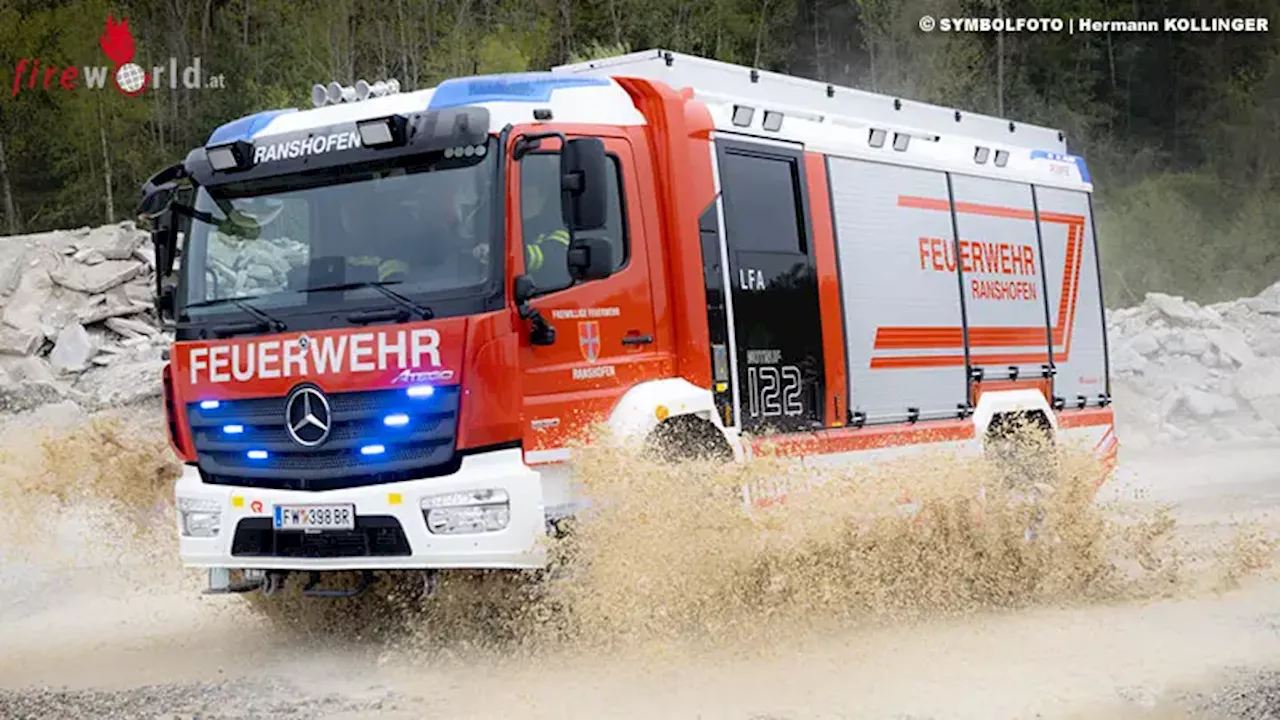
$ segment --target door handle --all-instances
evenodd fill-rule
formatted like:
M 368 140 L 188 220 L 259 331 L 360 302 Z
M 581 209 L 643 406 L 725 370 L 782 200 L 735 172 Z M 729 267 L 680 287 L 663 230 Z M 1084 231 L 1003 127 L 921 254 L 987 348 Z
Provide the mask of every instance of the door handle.
M 623 345 L 640 345 L 653 343 L 654 339 L 652 335 L 642 335 L 633 332 L 626 335 L 622 338 Z

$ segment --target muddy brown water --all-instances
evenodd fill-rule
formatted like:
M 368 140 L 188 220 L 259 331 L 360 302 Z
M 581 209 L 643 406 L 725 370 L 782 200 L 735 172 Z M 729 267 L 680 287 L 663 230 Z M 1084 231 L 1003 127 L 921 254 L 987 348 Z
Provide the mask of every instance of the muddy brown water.
M 611 445 L 586 453 L 580 476 L 596 503 L 570 542 L 556 545 L 557 571 L 545 577 L 461 573 L 447 576 L 437 597 L 420 604 L 400 600 L 389 585 L 348 603 L 202 596 L 203 576 L 178 567 L 169 482 L 176 467 L 154 413 L 123 411 L 46 428 L 8 424 L 0 440 L 0 717 L 631 718 L 1203 718 L 1280 717 L 1280 582 L 1274 562 L 1280 527 L 1280 447 L 1253 444 L 1124 453 L 1118 474 L 1096 498 L 1087 490 L 1090 461 L 1070 447 L 1056 454 L 1053 483 L 1031 501 L 1026 488 L 1007 489 L 999 470 L 983 462 L 932 453 L 883 466 L 796 475 L 766 458 L 746 466 L 660 465 Z M 811 488 L 785 505 L 744 514 L 738 490 L 784 478 Z M 1041 517 L 1034 540 L 1025 534 L 1033 517 Z

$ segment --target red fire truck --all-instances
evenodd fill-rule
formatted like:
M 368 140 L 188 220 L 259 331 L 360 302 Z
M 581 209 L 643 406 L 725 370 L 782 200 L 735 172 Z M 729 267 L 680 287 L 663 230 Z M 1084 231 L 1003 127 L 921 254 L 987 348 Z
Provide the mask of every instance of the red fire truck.
M 224 124 L 206 142 L 144 185 L 140 212 L 150 220 L 158 259 L 157 306 L 176 334 L 163 381 L 170 440 L 184 467 L 175 487 L 182 563 L 209 569 L 211 591 L 277 589 L 288 572 L 309 572 L 314 593 L 323 572 L 541 567 L 548 529 L 579 506 L 569 482 L 569 441 L 600 421 L 620 436 L 662 441 L 740 462 L 767 448 L 811 462 L 855 463 L 934 446 L 982 451 L 992 428 L 1013 417 L 1035 418 L 1056 438 L 1085 442 L 1110 468 L 1116 458 L 1090 176 L 1060 131 L 654 49 L 532 73 L 450 79 L 431 89 L 403 93 L 392 83 L 316 86 L 311 109 L 266 111 Z

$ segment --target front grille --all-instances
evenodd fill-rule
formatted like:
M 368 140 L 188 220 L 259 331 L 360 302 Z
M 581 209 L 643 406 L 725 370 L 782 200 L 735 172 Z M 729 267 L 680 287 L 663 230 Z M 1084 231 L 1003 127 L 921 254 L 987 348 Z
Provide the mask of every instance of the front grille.
M 330 530 L 314 533 L 299 531 L 274 531 L 271 518 L 246 518 L 238 522 L 234 536 L 231 554 L 238 557 L 268 557 L 313 558 L 399 556 L 411 555 L 409 543 L 398 521 L 392 516 L 358 516 L 355 523 L 356 529 L 349 531 L 336 531 Z
M 214 408 L 202 408 L 199 402 L 189 403 L 186 409 L 202 477 L 205 483 L 276 489 L 325 490 L 449 474 L 461 465 L 455 450 L 460 388 L 438 386 L 430 397 L 412 398 L 402 389 L 326 394 L 331 413 L 330 434 L 318 447 L 307 447 L 294 442 L 286 430 L 286 397 L 222 401 Z M 382 420 L 391 413 L 407 415 L 408 423 L 400 427 L 387 427 Z M 363 454 L 360 449 L 375 445 L 383 447 L 378 454 Z

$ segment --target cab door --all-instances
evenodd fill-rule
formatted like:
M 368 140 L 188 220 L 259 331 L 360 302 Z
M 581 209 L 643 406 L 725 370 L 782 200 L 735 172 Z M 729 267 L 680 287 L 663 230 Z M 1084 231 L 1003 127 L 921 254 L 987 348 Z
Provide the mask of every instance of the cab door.
M 527 267 L 525 245 L 534 242 L 539 234 L 547 236 L 545 216 L 536 217 L 531 206 L 537 193 L 549 200 L 557 217 L 560 211 L 560 141 L 544 138 L 540 148 L 509 164 L 513 275 L 530 274 L 539 289 L 530 303 L 556 332 L 553 344 L 537 345 L 531 341 L 530 321 L 520 320 L 520 353 L 523 390 L 523 436 L 527 463 L 561 460 L 568 440 L 604 418 L 627 388 L 643 378 L 651 377 L 663 360 L 658 353 L 643 220 L 640 212 L 626 210 L 641 207 L 632 146 L 624 137 L 604 137 L 608 165 L 608 221 L 605 229 L 592 233 L 612 240 L 614 274 L 604 279 L 576 282 L 570 277 L 562 250 L 551 238 L 541 242 L 542 268 Z

